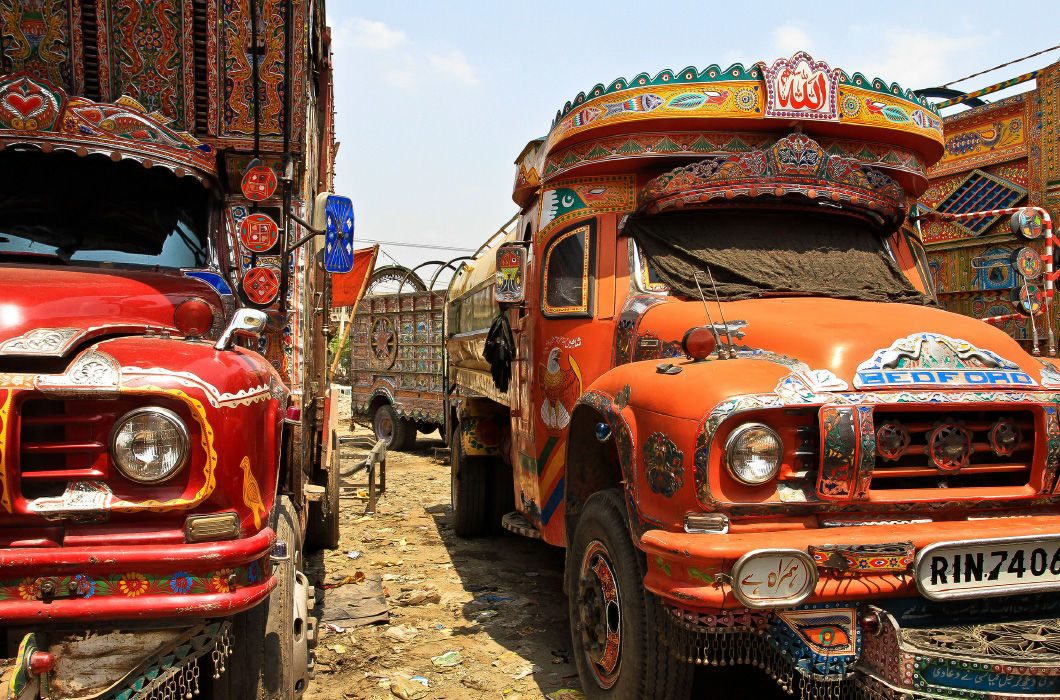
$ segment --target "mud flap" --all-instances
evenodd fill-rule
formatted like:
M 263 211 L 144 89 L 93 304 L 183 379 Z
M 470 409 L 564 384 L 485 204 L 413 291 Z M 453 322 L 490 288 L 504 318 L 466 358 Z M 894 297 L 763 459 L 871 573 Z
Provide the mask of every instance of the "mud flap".
M 0 696 L 4 700 L 32 700 L 42 695 L 46 696 L 48 692 L 47 674 L 35 675 L 30 668 L 30 660 L 32 655 L 40 651 L 37 643 L 35 634 L 30 633 L 23 638 L 19 646 L 18 652 L 12 665 L 4 668 L 0 674 Z
M 466 457 L 481 456 L 499 456 L 505 453 L 505 447 L 510 439 L 510 420 L 506 410 L 501 410 L 486 402 L 470 401 L 465 404 L 459 420 L 463 453 Z

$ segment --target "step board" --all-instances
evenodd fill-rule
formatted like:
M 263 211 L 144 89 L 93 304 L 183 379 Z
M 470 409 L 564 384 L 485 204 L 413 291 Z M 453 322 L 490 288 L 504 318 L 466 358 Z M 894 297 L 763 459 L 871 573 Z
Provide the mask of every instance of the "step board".
M 522 536 L 534 539 L 541 539 L 542 535 L 532 522 L 520 513 L 514 511 L 507 514 L 502 517 L 502 527 L 507 530 Z

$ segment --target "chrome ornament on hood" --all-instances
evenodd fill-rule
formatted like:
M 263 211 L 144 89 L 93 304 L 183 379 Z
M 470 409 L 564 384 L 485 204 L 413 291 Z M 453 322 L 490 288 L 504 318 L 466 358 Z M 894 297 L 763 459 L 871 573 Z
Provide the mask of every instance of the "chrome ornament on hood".
M 60 357 L 82 336 L 88 331 L 78 328 L 36 328 L 20 336 L 8 340 L 0 345 L 0 355 L 18 355 L 52 357 Z
M 892 387 L 913 388 L 948 387 L 1004 387 L 1021 388 L 1036 387 L 1037 383 L 1016 364 L 991 351 L 978 348 L 966 341 L 935 333 L 921 332 L 895 341 L 890 347 L 879 350 L 868 360 L 858 366 L 854 379 L 854 386 L 858 389 L 888 388 Z

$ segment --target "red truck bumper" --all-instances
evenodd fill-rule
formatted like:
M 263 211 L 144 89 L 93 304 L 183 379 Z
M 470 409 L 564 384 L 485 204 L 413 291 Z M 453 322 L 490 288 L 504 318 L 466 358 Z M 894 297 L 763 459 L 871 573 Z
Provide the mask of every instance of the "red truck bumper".
M 266 528 L 251 537 L 238 540 L 170 546 L 154 545 L 109 547 L 83 547 L 0 549 L 0 619 L 5 624 L 75 621 L 89 624 L 102 621 L 143 619 L 223 617 L 248 609 L 266 597 L 276 585 L 268 559 L 276 539 L 274 530 Z
M 974 520 L 945 521 L 728 534 L 692 534 L 650 530 L 641 537 L 640 546 L 647 556 L 646 588 L 667 603 L 682 609 L 705 612 L 747 608 L 734 594 L 730 579 L 737 560 L 751 551 L 776 549 L 809 551 L 814 548 L 912 543 L 914 555 L 928 545 L 940 542 L 992 539 L 1010 537 L 1033 537 L 1060 536 L 1060 514 Z M 864 601 L 921 595 L 916 581 L 909 571 L 838 570 L 817 566 L 819 578 L 811 593 L 803 602 Z

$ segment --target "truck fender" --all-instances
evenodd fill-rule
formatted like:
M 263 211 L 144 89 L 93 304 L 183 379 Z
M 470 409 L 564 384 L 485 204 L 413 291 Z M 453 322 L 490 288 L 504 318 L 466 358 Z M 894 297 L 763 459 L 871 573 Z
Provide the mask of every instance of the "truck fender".
M 636 545 L 642 532 L 661 526 L 643 517 L 638 508 L 635 449 L 635 416 L 621 396 L 617 398 L 600 388 L 590 388 L 576 401 L 572 415 L 568 438 L 565 485 L 565 515 L 568 541 L 573 533 L 583 505 L 593 493 L 615 487 L 622 487 L 632 537 Z
M 369 400 L 368 407 L 368 412 L 370 420 L 378 408 L 385 403 L 389 403 L 393 407 L 395 404 L 392 392 L 387 387 L 376 387 L 373 391 Z

